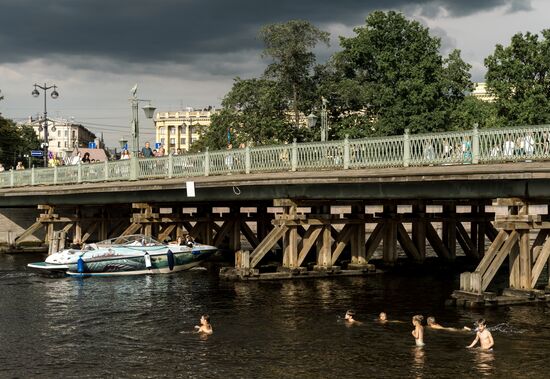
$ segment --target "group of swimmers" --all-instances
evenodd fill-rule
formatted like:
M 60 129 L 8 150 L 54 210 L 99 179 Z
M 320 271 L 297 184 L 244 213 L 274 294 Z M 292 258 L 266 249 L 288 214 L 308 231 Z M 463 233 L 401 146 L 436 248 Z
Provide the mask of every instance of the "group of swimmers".
M 479 341 L 481 350 L 491 350 L 494 345 L 494 341 L 490 331 L 487 328 L 485 319 L 479 319 L 476 323 L 476 337 L 472 343 L 465 348 L 473 348 Z M 416 346 L 424 346 L 424 327 L 421 322 L 425 319 L 422 315 L 416 315 L 412 317 L 412 322 L 414 329 L 411 333 L 415 340 Z M 431 316 L 427 318 L 427 327 L 432 329 L 454 331 L 469 331 L 472 329 L 466 326 L 460 329 L 449 327 L 444 327 L 436 322 L 434 317 Z M 350 324 L 361 324 L 360 321 L 355 320 L 355 312 L 352 310 L 348 310 L 345 315 L 344 320 Z M 386 323 L 391 322 L 387 317 L 386 312 L 381 312 L 378 317 L 377 321 L 381 323 Z

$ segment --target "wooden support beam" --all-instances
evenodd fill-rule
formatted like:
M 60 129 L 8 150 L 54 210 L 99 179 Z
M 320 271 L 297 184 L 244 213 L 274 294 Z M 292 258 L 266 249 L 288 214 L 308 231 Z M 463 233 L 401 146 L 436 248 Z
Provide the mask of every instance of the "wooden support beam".
M 519 234 L 519 243 L 520 265 L 520 289 L 531 289 L 533 260 L 529 244 L 529 231 L 520 231 Z
M 334 265 L 346 246 L 349 242 L 352 236 L 352 233 L 356 231 L 355 227 L 349 224 L 341 230 L 333 244 L 332 249 L 332 257 L 331 261 L 332 265 Z
M 92 223 L 88 228 L 85 233 L 82 237 L 81 243 L 85 243 L 96 230 L 98 227 L 98 223 Z M 129 234 L 133 234 L 136 232 L 131 232 L 133 233 L 127 233 Z
M 298 267 L 297 263 L 298 259 L 298 238 L 297 227 L 291 227 L 286 230 L 283 236 L 283 259 L 282 266 L 286 268 L 294 268 Z
M 413 204 L 412 208 L 414 219 L 412 222 L 412 240 L 422 260 L 424 260 L 426 255 L 426 208 L 425 204 Z
M 216 235 L 214 239 L 213 244 L 214 246 L 218 246 L 223 242 L 224 238 L 228 236 L 233 227 L 234 221 L 235 220 L 226 220 L 222 225 L 219 232 Z
M 276 227 L 272 229 L 268 235 L 264 238 L 256 248 L 250 255 L 250 268 L 254 268 L 271 248 L 281 239 L 288 228 L 283 225 Z
M 368 261 L 371 259 L 374 253 L 379 246 L 382 239 L 384 235 L 385 223 L 378 223 L 375 228 L 367 240 L 365 249 L 366 251 L 366 255 L 365 259 Z
M 20 235 L 15 239 L 15 245 L 19 244 L 28 237 L 32 235 L 44 226 L 41 221 L 36 221 L 29 227 Z
M 488 221 L 486 222 L 485 223 L 485 231 L 487 238 L 489 238 L 490 241 L 493 242 L 497 236 L 499 232 L 499 230 L 495 228 L 495 227 L 492 222 Z
M 536 261 L 541 250 L 536 248 L 539 247 L 543 245 L 547 238 L 550 232 L 549 230 L 543 229 L 538 232 L 538 233 L 531 247 L 531 252 L 533 257 L 533 261 Z
M 297 261 L 297 267 L 301 266 L 307 255 L 315 244 L 318 238 L 322 231 L 322 227 L 314 226 L 310 226 L 307 230 L 299 245 L 299 253 Z
M 496 254 L 501 248 L 504 243 L 509 236 L 508 232 L 501 230 L 493 242 L 489 247 L 481 261 L 478 265 L 475 271 L 481 273 L 479 274 L 484 275 L 490 265 Z
M 496 254 L 490 265 L 484 274 L 482 274 L 476 270 L 480 274 L 482 278 L 482 283 L 481 292 L 485 291 L 488 286 L 501 266 L 505 259 L 510 253 L 514 245 L 518 242 L 519 238 L 519 233 L 514 230 L 509 235 L 505 242 L 500 249 Z
M 440 238 L 437 232 L 431 223 L 426 224 L 426 233 L 428 241 L 438 256 L 439 257 L 446 260 L 450 260 L 450 255 L 447 248 L 443 242 Z
M 423 258 L 417 249 L 412 240 L 409 236 L 404 226 L 400 222 L 397 226 L 397 239 L 407 256 L 415 261 L 419 262 L 423 261 Z
M 318 239 L 318 244 L 317 267 L 327 267 L 332 266 L 331 247 L 331 235 L 330 226 L 323 226 L 322 229 L 320 239 Z
M 161 242 L 165 240 L 172 232 L 175 229 L 176 225 L 167 225 L 158 236 L 158 240 Z
M 383 212 L 386 225 L 384 229 L 383 252 L 383 256 L 384 262 L 388 263 L 392 263 L 396 262 L 398 257 L 397 246 L 397 222 L 395 221 L 395 217 L 397 214 L 397 205 L 384 205 L 383 207 L 384 211 Z
M 139 230 L 140 230 L 142 226 L 141 224 L 133 223 L 132 223 L 122 232 L 121 236 L 125 236 L 134 234 Z M 95 225 L 98 226 L 95 223 L 91 225 Z M 80 242 L 84 242 L 84 238 L 83 240 Z
M 442 240 L 449 254 L 449 260 L 454 261 L 456 257 L 456 205 L 452 204 L 447 204 L 443 206 L 443 211 L 446 217 L 445 221 L 442 224 Z
M 466 256 L 477 260 L 479 257 L 478 252 L 473 242 L 464 227 L 461 222 L 456 222 L 456 232 L 457 240 L 459 244 L 464 252 Z
M 241 220 L 240 224 L 240 228 L 243 235 L 251 245 L 253 249 L 257 247 L 258 246 L 260 242 L 258 238 L 253 232 L 252 230 L 244 220 Z
M 540 252 L 535 260 L 535 263 L 532 270 L 532 275 L 531 288 L 535 288 L 537 282 L 545 266 L 550 258 L 550 237 L 544 243 Z

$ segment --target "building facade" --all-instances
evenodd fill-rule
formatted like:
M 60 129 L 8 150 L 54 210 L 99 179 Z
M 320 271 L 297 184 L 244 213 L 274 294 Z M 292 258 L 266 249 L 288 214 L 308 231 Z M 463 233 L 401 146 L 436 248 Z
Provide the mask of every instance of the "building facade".
M 200 138 L 200 130 L 211 125 L 211 116 L 218 113 L 218 110 L 209 107 L 202 110 L 190 108 L 178 111 L 157 112 L 154 120 L 156 135 L 156 142 L 161 144 L 165 149 L 166 153 L 174 153 L 188 151 L 193 143 Z
M 483 101 L 492 102 L 496 101 L 496 97 L 489 93 L 485 82 L 475 82 L 474 85 L 474 89 L 471 93 L 471 96 L 475 97 Z
M 48 128 L 48 150 L 63 157 L 69 156 L 75 147 L 88 147 L 89 142 L 96 142 L 96 136 L 84 126 L 64 119 L 47 119 Z M 35 119 L 31 118 L 27 124 L 33 128 L 39 140 L 44 141 L 45 139 L 44 123 L 43 118 Z

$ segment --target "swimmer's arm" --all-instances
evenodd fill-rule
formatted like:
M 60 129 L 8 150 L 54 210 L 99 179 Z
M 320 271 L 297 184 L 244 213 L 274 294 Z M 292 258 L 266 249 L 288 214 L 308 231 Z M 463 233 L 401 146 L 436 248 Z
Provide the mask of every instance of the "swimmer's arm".
M 489 332 L 488 338 L 490 342 L 489 346 L 486 348 L 487 350 L 491 349 L 494 345 L 494 340 L 491 333 Z
M 477 332 L 476 337 L 472 343 L 468 346 L 467 347 L 467 348 L 471 348 L 474 347 L 479 340 L 479 332 L 478 334 Z

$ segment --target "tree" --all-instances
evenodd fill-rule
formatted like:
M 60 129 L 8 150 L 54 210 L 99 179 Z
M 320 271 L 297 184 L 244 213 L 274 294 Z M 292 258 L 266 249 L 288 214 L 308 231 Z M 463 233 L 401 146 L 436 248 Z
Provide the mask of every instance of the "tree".
M 307 129 L 294 127 L 288 116 L 288 101 L 286 93 L 281 85 L 275 81 L 263 78 L 245 79 L 236 78 L 232 89 L 224 97 L 220 114 L 213 116 L 211 124 L 201 137 L 201 142 L 195 145 L 195 149 L 203 149 L 207 146 L 212 149 L 224 148 L 230 141 L 234 146 L 243 143 L 265 144 L 285 142 L 289 142 L 296 138 L 301 140 L 309 137 Z
M 407 127 L 414 133 L 446 130 L 450 128 L 449 121 L 450 106 L 461 101 L 462 94 L 470 88 L 469 65 L 463 62 L 458 51 L 455 51 L 444 61 L 439 52 L 440 42 L 438 38 L 430 36 L 428 28 L 415 21 L 407 20 L 401 13 L 376 11 L 370 14 L 366 20 L 366 26 L 354 28 L 355 37 L 340 39 L 343 50 L 336 55 L 333 63 L 337 82 L 330 85 L 337 92 L 329 95 L 338 105 L 342 113 L 355 117 L 362 116 L 364 134 L 388 135 L 401 134 Z
M 15 166 L 16 160 L 25 154 L 30 154 L 31 150 L 39 148 L 40 143 L 32 127 L 25 125 L 16 125 L 12 120 L 6 119 L 0 116 L 0 137 L 0 162 L 6 167 Z
M 311 87 L 311 73 L 315 60 L 315 55 L 311 50 L 320 42 L 329 44 L 329 33 L 320 30 L 307 21 L 297 20 L 292 20 L 285 23 L 267 25 L 261 29 L 260 35 L 265 45 L 263 56 L 272 58 L 273 62 L 268 66 L 264 74 L 266 78 L 274 79 L 283 90 L 293 95 L 290 100 L 294 117 L 295 126 L 299 127 L 300 115 L 300 104 L 308 101 L 307 89 Z
M 546 123 L 550 121 L 550 28 L 542 31 L 542 40 L 538 35 L 527 32 L 526 34 L 518 33 L 512 37 L 510 46 L 504 48 L 501 44 L 496 45 L 494 53 L 485 59 L 487 85 L 489 89 L 496 97 L 495 103 L 498 116 L 502 117 L 507 125 L 536 124 Z

